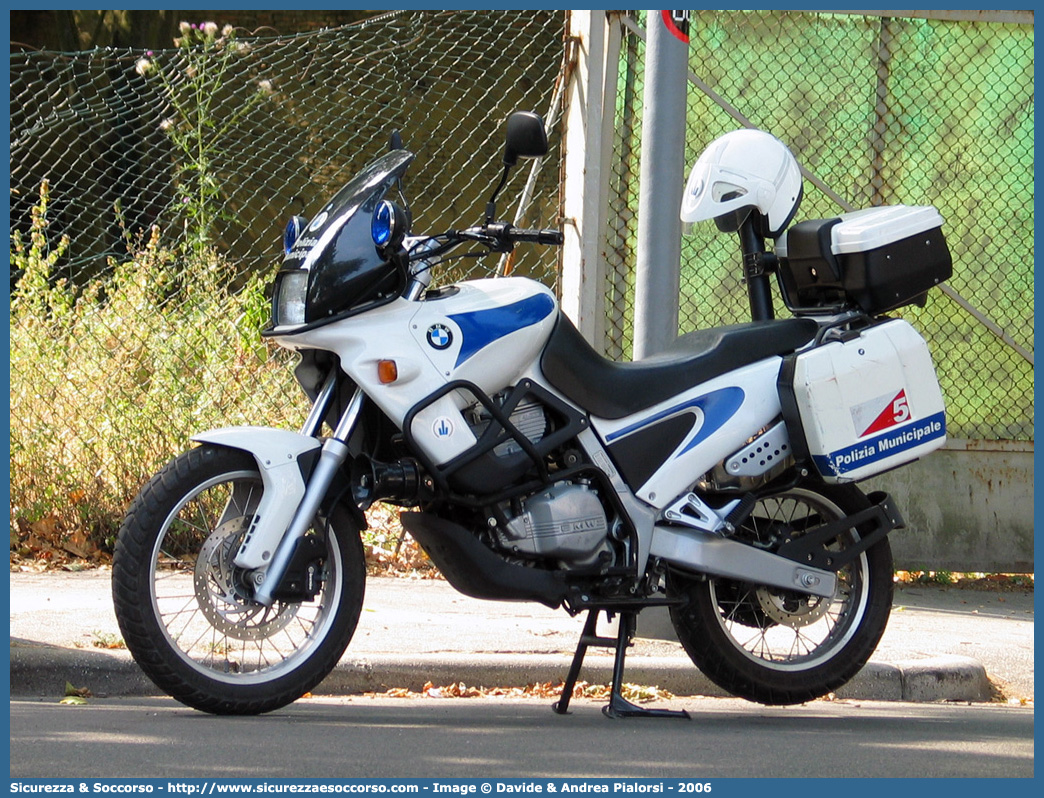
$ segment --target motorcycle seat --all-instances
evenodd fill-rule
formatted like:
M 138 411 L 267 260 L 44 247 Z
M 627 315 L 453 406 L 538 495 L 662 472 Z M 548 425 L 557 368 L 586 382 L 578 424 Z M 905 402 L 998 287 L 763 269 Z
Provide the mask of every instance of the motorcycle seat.
M 589 344 L 566 316 L 561 312 L 541 359 L 542 372 L 552 386 L 573 402 L 595 416 L 610 419 L 622 418 L 658 404 L 696 385 L 733 370 L 769 357 L 787 354 L 812 341 L 819 326 L 813 319 L 801 318 L 753 322 L 692 332 L 680 337 L 663 352 L 636 362 L 616 362 L 603 357 Z

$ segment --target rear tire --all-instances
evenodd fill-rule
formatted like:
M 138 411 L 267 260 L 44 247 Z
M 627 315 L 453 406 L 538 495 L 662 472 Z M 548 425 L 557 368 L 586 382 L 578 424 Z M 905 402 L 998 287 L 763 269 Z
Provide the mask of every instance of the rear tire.
M 247 452 L 205 444 L 174 459 L 149 482 L 134 501 L 119 533 L 113 562 L 112 589 L 116 615 L 128 649 L 153 683 L 184 704 L 214 714 L 258 714 L 286 706 L 316 686 L 335 666 L 354 633 L 362 605 L 365 575 L 364 554 L 356 525 L 345 511 L 334 512 L 329 519 L 317 519 L 311 532 L 325 543 L 320 590 L 313 601 L 295 602 L 277 601 L 269 608 L 252 601 L 242 570 L 231 565 L 263 487 L 255 459 Z
M 673 570 L 668 575 L 668 594 L 684 600 L 671 608 L 672 623 L 686 652 L 704 675 L 731 694 L 767 705 L 797 704 L 823 696 L 843 686 L 865 665 L 883 634 L 890 612 L 893 593 L 892 555 L 886 537 L 839 571 L 837 589 L 829 600 L 725 578 L 706 578 Z M 832 486 L 811 482 L 759 501 L 749 520 L 736 535 L 752 542 L 766 543 L 770 534 L 787 528 L 794 534 L 867 508 L 869 501 L 855 486 Z M 829 546 L 840 551 L 858 539 L 855 530 L 848 530 Z

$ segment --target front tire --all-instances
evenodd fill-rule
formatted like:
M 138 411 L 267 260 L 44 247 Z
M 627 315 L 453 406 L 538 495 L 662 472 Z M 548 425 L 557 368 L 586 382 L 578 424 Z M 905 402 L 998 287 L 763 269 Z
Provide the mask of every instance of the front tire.
M 764 704 L 775 705 L 802 703 L 830 693 L 848 682 L 866 663 L 885 630 L 893 597 L 892 555 L 886 537 L 839 570 L 835 596 L 825 599 L 730 579 L 701 577 L 674 570 L 668 573 L 668 594 L 683 601 L 671 608 L 671 619 L 684 649 L 703 674 L 731 694 Z M 868 499 L 854 486 L 829 486 L 822 483 L 809 483 L 761 500 L 737 536 L 767 546 L 781 534 L 800 535 L 804 531 L 869 507 Z M 840 551 L 859 539 L 854 529 L 840 535 L 828 547 Z
M 128 649 L 151 680 L 178 701 L 214 714 L 258 714 L 286 706 L 316 686 L 334 667 L 353 635 L 361 611 L 365 576 L 364 555 L 357 528 L 345 511 L 334 511 L 328 520 L 317 518 L 311 532 L 325 543 L 320 591 L 312 601 L 297 602 L 277 601 L 269 608 L 252 601 L 244 572 L 231 564 L 262 492 L 261 474 L 252 456 L 244 451 L 204 444 L 175 458 L 148 483 L 134 501 L 119 533 L 113 563 L 112 587 L 116 615 Z

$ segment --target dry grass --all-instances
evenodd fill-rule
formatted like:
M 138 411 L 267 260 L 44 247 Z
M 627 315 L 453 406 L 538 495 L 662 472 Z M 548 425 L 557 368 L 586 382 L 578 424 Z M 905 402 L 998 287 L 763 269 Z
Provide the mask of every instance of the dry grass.
M 65 241 L 52 248 L 47 241 L 46 191 L 43 187 L 30 242 L 12 240 L 11 271 L 20 275 L 11 303 L 11 411 L 10 415 L 12 547 L 16 552 L 57 559 L 67 555 L 90 558 L 110 550 L 125 509 L 144 482 L 175 454 L 187 447 L 190 434 L 217 426 L 263 421 L 276 426 L 297 426 L 304 414 L 301 392 L 294 383 L 286 356 L 268 350 L 258 333 L 268 314 L 262 283 L 256 279 L 233 291 L 230 267 L 211 252 L 202 263 L 164 245 L 155 227 L 146 238 L 129 241 L 126 260 L 110 262 L 104 276 L 78 288 L 52 274 Z

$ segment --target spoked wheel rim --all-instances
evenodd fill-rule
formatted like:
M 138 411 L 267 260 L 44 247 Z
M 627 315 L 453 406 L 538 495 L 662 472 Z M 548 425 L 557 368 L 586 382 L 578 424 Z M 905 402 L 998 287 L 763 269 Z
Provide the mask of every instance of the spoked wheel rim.
M 832 597 L 822 598 L 785 590 L 721 579 L 710 580 L 709 587 L 716 618 L 730 643 L 747 658 L 763 667 L 781 671 L 806 670 L 826 662 L 844 647 L 856 632 L 868 606 L 870 581 L 868 562 L 865 553 L 837 572 L 837 586 Z M 839 507 L 823 497 L 798 488 L 783 494 L 761 500 L 742 532 L 765 545 L 772 534 L 782 528 L 802 530 L 844 517 Z M 839 550 L 856 539 L 850 530 L 827 547 Z
M 152 552 L 149 576 L 152 608 L 172 651 L 189 667 L 211 679 L 241 685 L 270 682 L 297 668 L 326 637 L 336 615 L 343 571 L 338 545 L 328 545 L 320 592 L 312 602 L 276 602 L 270 608 L 251 601 L 247 574 L 231 563 L 252 518 L 252 509 L 262 493 L 262 482 L 256 471 L 243 470 L 222 474 L 204 482 L 178 502 L 165 519 Z

